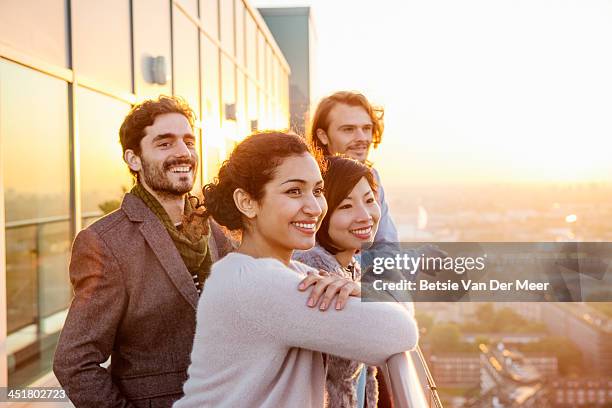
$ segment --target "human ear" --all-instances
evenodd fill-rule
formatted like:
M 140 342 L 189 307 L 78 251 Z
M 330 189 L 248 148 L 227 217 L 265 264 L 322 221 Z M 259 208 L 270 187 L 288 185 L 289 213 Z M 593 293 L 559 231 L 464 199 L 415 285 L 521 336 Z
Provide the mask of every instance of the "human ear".
M 234 190 L 233 196 L 234 202 L 238 210 L 245 216 L 250 219 L 255 218 L 258 208 L 256 200 L 253 199 L 248 192 L 240 188 Z
M 134 151 L 130 149 L 126 149 L 125 153 L 124 154 L 124 160 L 128 165 L 131 170 L 138 173 L 142 170 L 142 163 L 140 157 L 136 155 Z
M 316 134 L 317 138 L 321 141 L 322 144 L 327 146 L 329 143 L 329 139 L 327 133 L 322 129 L 320 128 L 316 130 Z

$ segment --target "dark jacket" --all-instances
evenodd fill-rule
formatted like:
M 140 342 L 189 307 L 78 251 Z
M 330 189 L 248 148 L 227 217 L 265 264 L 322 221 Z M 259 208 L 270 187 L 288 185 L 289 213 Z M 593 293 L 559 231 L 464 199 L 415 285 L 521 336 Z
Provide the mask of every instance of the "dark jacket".
M 169 406 L 182 395 L 182 384 L 186 380 L 195 329 L 195 321 L 198 296 L 192 279 L 168 232 L 160 221 L 138 197 L 127 193 L 120 209 L 102 218 L 78 234 L 73 245 L 70 266 L 70 277 L 74 290 L 74 297 L 56 351 L 53 368 L 55 375 L 76 407 L 96 407 Z M 209 247 L 214 262 L 231 250 L 231 244 L 217 225 L 211 222 L 212 232 Z M 112 356 L 109 369 L 99 366 Z

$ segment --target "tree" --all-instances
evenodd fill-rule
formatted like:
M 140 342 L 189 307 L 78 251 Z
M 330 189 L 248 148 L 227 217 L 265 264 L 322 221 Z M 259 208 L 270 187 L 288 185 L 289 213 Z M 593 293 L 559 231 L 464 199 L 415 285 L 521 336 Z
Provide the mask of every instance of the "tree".
M 526 344 L 520 348 L 525 352 L 544 352 L 553 354 L 557 357 L 558 363 L 559 373 L 564 376 L 572 374 L 581 374 L 583 369 L 582 362 L 582 354 L 576 345 L 570 340 L 564 337 L 556 336 L 549 336 L 537 342 Z
M 480 327 L 482 327 L 483 331 L 489 331 L 493 325 L 495 320 L 495 311 L 492 303 L 483 303 L 476 308 L 475 314 L 476 320 Z
M 453 324 L 439 324 L 432 327 L 428 337 L 431 343 L 432 348 L 432 352 L 436 353 L 458 351 L 461 349 L 461 334 L 457 325 Z

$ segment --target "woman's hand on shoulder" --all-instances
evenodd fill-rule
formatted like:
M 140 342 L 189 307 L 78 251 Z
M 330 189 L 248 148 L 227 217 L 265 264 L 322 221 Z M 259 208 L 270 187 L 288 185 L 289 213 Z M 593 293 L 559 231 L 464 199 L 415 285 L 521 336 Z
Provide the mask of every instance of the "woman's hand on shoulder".
M 331 305 L 335 297 L 335 306 L 336 310 L 342 310 L 346 304 L 349 296 L 361 296 L 361 288 L 360 284 L 349 279 L 331 275 L 325 271 L 321 271 L 318 275 L 314 273 L 309 273 L 307 277 L 302 281 L 298 287 L 299 291 L 305 291 L 312 286 L 312 288 L 307 305 L 314 308 L 318 305 L 321 311 L 326 311 Z

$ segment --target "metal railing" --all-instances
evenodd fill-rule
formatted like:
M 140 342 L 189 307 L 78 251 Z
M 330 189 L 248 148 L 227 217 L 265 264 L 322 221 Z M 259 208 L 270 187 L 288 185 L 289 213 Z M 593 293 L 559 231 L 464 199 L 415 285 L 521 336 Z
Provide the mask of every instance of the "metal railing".
M 383 371 L 386 383 L 394 403 L 395 408 L 443 408 L 442 404 L 437 391 L 437 387 L 422 353 L 418 345 L 415 350 L 411 352 L 398 353 L 387 360 L 387 365 Z M 428 390 L 429 398 L 425 395 Z M 417 368 L 421 371 L 420 377 Z

